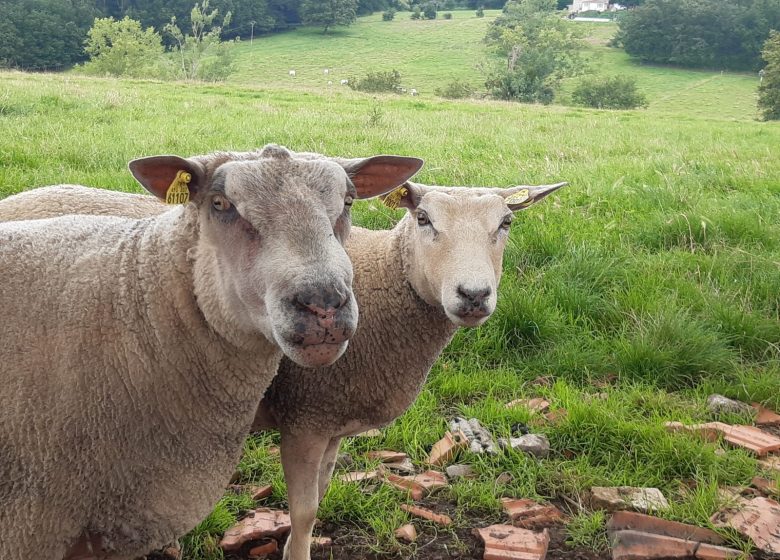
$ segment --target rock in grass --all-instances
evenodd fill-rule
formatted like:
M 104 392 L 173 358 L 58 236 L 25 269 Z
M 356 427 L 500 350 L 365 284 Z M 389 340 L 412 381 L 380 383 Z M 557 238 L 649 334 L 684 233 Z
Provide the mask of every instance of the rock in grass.
M 517 438 L 509 438 L 509 445 L 513 448 L 524 452 L 540 459 L 548 456 L 550 452 L 550 444 L 548 438 L 542 434 L 527 434 Z
M 718 394 L 713 394 L 708 397 L 707 402 L 708 411 L 715 416 L 719 416 L 725 414 L 736 414 L 752 416 L 756 411 L 748 404 L 737 401 Z

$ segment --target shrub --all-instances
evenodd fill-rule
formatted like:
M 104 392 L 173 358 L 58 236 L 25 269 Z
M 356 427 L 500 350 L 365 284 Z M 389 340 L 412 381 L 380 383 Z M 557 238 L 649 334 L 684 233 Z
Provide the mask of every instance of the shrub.
M 360 79 L 350 78 L 348 85 L 351 89 L 364 92 L 399 92 L 401 88 L 401 75 L 396 69 L 389 71 L 370 72 L 364 77 Z
M 443 14 L 443 18 L 446 20 L 451 20 L 453 16 L 451 15 L 453 14 L 448 12 Z
M 391 8 L 382 13 L 382 17 L 383 21 L 391 21 L 395 18 L 396 10 L 392 8 Z
M 635 79 L 627 76 L 612 76 L 610 77 L 592 77 L 584 79 L 576 88 L 572 94 L 572 98 L 575 104 L 602 109 L 630 109 L 647 106 L 647 99 L 642 93 L 637 91 Z
M 429 3 L 424 6 L 423 10 L 423 14 L 425 18 L 431 20 L 436 19 L 437 15 L 437 11 L 436 7 L 433 3 Z
M 762 118 L 765 120 L 780 120 L 780 32 L 772 31 L 769 38 L 765 43 L 763 49 L 762 56 L 767 65 L 761 72 L 761 82 L 759 89 L 758 107 L 762 112 Z
M 421 12 L 419 8 L 415 8 L 415 10 L 411 13 L 410 18 L 413 20 L 420 20 L 422 16 Z
M 436 96 L 452 99 L 459 99 L 469 97 L 474 93 L 474 88 L 466 82 L 454 79 L 443 88 L 438 88 L 434 90 Z
M 484 17 L 484 9 L 481 7 L 477 9 L 475 13 L 476 15 L 476 17 L 480 18 Z
M 118 21 L 111 18 L 96 18 L 89 32 L 84 51 L 90 56 L 90 60 L 82 66 L 83 71 L 88 74 L 136 77 L 156 77 L 159 72 L 159 63 L 164 51 L 161 38 L 152 28 L 144 30 L 138 21 L 126 17 Z

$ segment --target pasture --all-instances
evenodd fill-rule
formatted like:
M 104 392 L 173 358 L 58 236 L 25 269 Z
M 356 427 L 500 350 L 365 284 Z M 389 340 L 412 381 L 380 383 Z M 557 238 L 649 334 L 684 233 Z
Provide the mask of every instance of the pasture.
M 87 78 L 71 74 L 0 72 L 0 197 L 43 184 L 73 183 L 140 192 L 125 166 L 135 156 L 169 153 L 187 155 L 223 149 L 248 150 L 272 141 L 299 150 L 351 156 L 394 153 L 425 157 L 427 164 L 415 180 L 428 184 L 501 186 L 568 181 L 571 185 L 517 217 L 505 259 L 498 311 L 484 327 L 460 331 L 436 365 L 416 405 L 374 439 L 352 438 L 342 448 L 356 460 L 355 469 L 376 466 L 364 457 L 368 449 L 401 449 L 420 465 L 452 416 L 476 417 L 497 436 L 508 436 L 519 422 L 549 436 L 553 453 L 542 461 L 511 450 L 495 456 L 461 455 L 479 473 L 475 479 L 454 483 L 424 503 L 453 516 L 451 529 L 421 523 L 418 545 L 398 543 L 392 532 L 409 518 L 398 506 L 408 498 L 386 485 L 371 489 L 334 481 L 319 511 L 320 533 L 336 537 L 334 549 L 317 550 L 316 558 L 476 557 L 470 528 L 502 520 L 501 496 L 555 500 L 573 514 L 555 545 L 563 554 L 569 544 L 598 558 L 605 548 L 604 515 L 581 506 L 580 496 L 593 485 L 658 486 L 672 503 L 664 517 L 705 526 L 720 504 L 717 487 L 747 484 L 760 470 L 750 454 L 664 430 L 664 421 L 698 422 L 708 418 L 704 402 L 712 391 L 780 409 L 780 157 L 780 126 L 754 121 L 755 81 L 752 76 L 637 66 L 603 43 L 609 26 L 591 32 L 593 64 L 606 73 L 633 73 L 651 101 L 648 110 L 612 112 L 553 105 L 545 107 L 479 100 L 445 101 L 431 95 L 453 75 L 480 84 L 473 58 L 485 55 L 480 40 L 492 14 L 480 21 L 470 12 L 456 13 L 453 21 L 411 22 L 403 12 L 390 24 L 374 15 L 328 37 L 306 29 L 240 44 L 238 75 L 220 85 Z M 238 471 L 240 483 L 274 484 L 274 494 L 262 503 L 285 508 L 286 492 L 278 458 L 269 452 L 275 434 L 249 437 Z M 239 513 L 253 506 L 249 496 L 228 493 L 211 516 L 184 541 L 186 560 L 221 558 L 215 543 Z M 338 86 L 339 77 L 393 68 L 401 70 L 405 85 L 421 90 L 421 97 L 361 95 Z M 402 214 L 373 201 L 354 204 L 353 222 L 372 228 L 390 228 Z M 524 408 L 505 409 L 510 400 L 542 396 L 569 414 L 555 422 L 542 422 Z M 332 68 L 333 87 L 322 84 L 324 67 Z M 747 549 L 746 543 L 729 533 L 731 544 Z M 298 71 L 294 83 L 286 72 L 293 66 Z M 507 471 L 511 479 L 496 482 Z

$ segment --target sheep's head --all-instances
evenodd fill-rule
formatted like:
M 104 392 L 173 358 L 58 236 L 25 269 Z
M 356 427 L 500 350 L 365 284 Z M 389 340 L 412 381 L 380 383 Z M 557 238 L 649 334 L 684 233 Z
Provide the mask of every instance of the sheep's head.
M 502 259 L 514 214 L 539 201 L 567 183 L 539 186 L 520 186 L 504 189 L 494 188 L 438 187 L 408 182 L 384 198 L 385 203 L 393 207 L 405 207 L 408 211 L 405 227 L 408 238 L 406 267 L 410 282 L 415 290 L 428 304 L 442 308 L 450 320 L 458 326 L 479 326 L 496 310 L 497 290 L 502 271 Z
M 422 165 L 421 159 L 391 156 L 336 161 L 323 157 L 299 156 L 279 146 L 268 146 L 262 150 L 240 154 L 217 154 L 187 159 L 174 156 L 159 156 L 135 160 L 129 165 L 134 176 L 151 192 L 164 200 L 175 183 L 193 211 L 197 212 L 199 232 L 195 253 L 196 293 L 205 316 L 219 330 L 263 334 L 299 365 L 314 367 L 330 364 L 342 354 L 357 324 L 357 305 L 351 289 L 352 266 L 342 246 L 349 229 L 349 208 L 353 199 L 376 196 L 392 190 L 415 173 Z

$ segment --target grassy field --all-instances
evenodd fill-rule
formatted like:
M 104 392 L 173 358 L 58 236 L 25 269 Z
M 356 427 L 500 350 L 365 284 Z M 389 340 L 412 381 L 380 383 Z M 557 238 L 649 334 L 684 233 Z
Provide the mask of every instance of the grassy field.
M 477 517 L 484 522 L 501 520 L 500 496 L 578 500 L 592 484 L 658 486 L 673 504 L 666 517 L 704 525 L 719 505 L 718 486 L 746 484 L 758 471 L 756 461 L 742 450 L 718 454 L 718 445 L 664 431 L 664 420 L 697 421 L 707 418 L 705 398 L 714 391 L 780 408 L 780 170 L 778 125 L 753 121 L 748 106 L 729 99 L 734 91 L 749 92 L 749 77 L 630 66 L 619 54 L 600 46 L 603 69 L 632 71 L 656 92 L 647 111 L 615 112 L 482 101 L 444 102 L 427 93 L 436 81 L 429 81 L 418 98 L 391 96 L 379 99 L 343 91 L 333 92 L 304 81 L 309 72 L 300 64 L 299 83 L 286 85 L 286 69 L 297 60 L 309 60 L 311 71 L 332 65 L 303 47 L 283 62 L 283 38 L 317 41 L 314 33 L 301 30 L 241 46 L 267 54 L 279 48 L 273 64 L 285 73 L 261 90 L 245 64 L 238 84 L 193 85 L 2 72 L 0 80 L 0 197 L 43 184 L 69 182 L 138 192 L 125 166 L 134 157 L 159 153 L 194 154 L 219 149 L 246 150 L 272 141 L 297 149 L 352 156 L 387 152 L 423 156 L 428 163 L 416 180 L 434 184 L 503 186 L 568 180 L 571 186 L 525 213 L 513 225 L 498 310 L 484 327 L 460 332 L 439 361 L 417 403 L 377 439 L 346 441 L 344 448 L 363 466 L 365 450 L 387 448 L 406 451 L 419 464 L 454 414 L 478 418 L 498 436 L 507 436 L 517 422 L 533 424 L 552 441 L 552 455 L 541 462 L 511 451 L 495 457 L 462 455 L 480 474 L 475 480 L 456 483 L 436 496 L 437 503 L 449 506 L 456 522 L 452 530 L 420 525 L 426 543 L 438 532 L 456 549 L 469 550 L 462 537 Z M 407 499 L 387 486 L 370 493 L 335 482 L 318 514 L 324 523 L 350 532 L 354 559 L 374 551 L 408 557 L 427 553 L 395 541 L 392 532 L 408 516 L 397 507 Z M 242 482 L 274 483 L 274 496 L 264 503 L 285 507 L 286 494 L 278 459 L 267 452 L 276 435 L 250 437 L 240 467 Z M 227 495 L 212 516 L 187 539 L 186 559 L 221 557 L 213 541 L 252 500 Z M 603 514 L 574 507 L 568 536 L 574 544 L 603 548 Z M 503 408 L 510 399 L 543 396 L 569 414 L 559 422 L 536 424 L 528 410 Z M 390 227 L 401 215 L 372 202 L 356 204 L 354 222 L 371 227 Z M 388 24 L 367 22 L 326 40 L 345 53 L 358 47 L 338 47 L 338 41 Z M 497 476 L 510 471 L 512 480 L 498 485 Z M 448 64 L 425 59 L 430 70 Z M 430 27 L 469 21 L 465 16 Z M 402 18 L 392 26 L 412 25 Z M 547 376 L 549 385 L 533 382 Z

